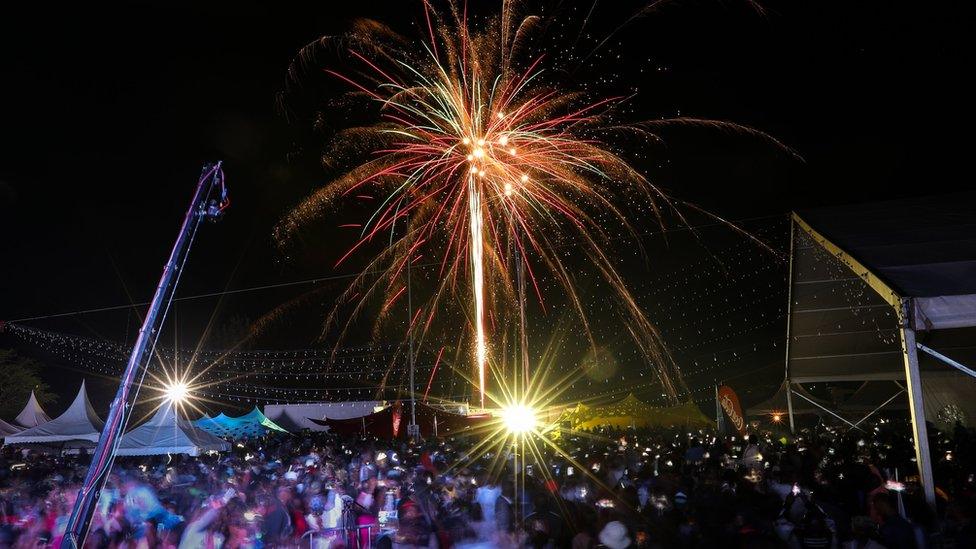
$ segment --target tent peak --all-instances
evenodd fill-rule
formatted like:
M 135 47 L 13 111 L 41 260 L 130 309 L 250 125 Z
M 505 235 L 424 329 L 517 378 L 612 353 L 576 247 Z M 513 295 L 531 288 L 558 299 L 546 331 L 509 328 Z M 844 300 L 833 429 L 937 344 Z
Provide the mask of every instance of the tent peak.
M 31 390 L 30 396 L 27 403 L 23 409 L 16 417 L 14 421 L 18 426 L 26 428 L 32 428 L 50 421 L 51 419 L 42 408 L 36 397 L 34 390 Z

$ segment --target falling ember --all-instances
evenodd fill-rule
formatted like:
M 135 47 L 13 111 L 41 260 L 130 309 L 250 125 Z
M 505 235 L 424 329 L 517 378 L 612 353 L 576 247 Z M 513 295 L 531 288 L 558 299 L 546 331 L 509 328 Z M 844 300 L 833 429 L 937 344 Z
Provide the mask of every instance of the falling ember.
M 484 407 L 485 391 L 485 375 L 487 356 L 487 347 L 485 339 L 484 322 L 484 275 L 483 222 L 480 192 L 475 181 L 474 177 L 468 177 L 468 198 L 470 225 L 470 247 L 472 278 L 472 286 L 475 309 L 475 336 L 476 344 L 475 348 L 481 406 Z

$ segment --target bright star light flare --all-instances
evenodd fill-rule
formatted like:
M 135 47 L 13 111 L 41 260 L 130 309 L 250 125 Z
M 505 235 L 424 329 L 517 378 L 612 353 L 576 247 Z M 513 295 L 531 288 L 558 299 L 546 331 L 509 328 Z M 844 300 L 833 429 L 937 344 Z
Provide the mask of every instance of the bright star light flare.
M 177 381 L 166 386 L 164 390 L 166 399 L 174 403 L 181 403 L 189 396 L 189 389 L 187 383 Z
M 534 430 L 538 423 L 538 412 L 528 405 L 522 404 L 515 404 L 502 408 L 500 413 L 503 424 L 508 432 L 514 434 L 522 434 L 530 432 Z

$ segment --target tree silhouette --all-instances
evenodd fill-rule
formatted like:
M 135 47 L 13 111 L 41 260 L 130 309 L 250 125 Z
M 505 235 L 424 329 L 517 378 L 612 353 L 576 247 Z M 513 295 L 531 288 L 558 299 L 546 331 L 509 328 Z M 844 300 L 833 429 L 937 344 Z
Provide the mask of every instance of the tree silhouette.
M 16 351 L 8 349 L 0 349 L 0 394 L 0 417 L 9 419 L 19 413 L 33 390 L 38 401 L 42 404 L 47 404 L 56 400 L 56 396 L 50 392 L 47 384 L 41 380 L 39 373 L 43 365 L 36 360 L 20 356 Z

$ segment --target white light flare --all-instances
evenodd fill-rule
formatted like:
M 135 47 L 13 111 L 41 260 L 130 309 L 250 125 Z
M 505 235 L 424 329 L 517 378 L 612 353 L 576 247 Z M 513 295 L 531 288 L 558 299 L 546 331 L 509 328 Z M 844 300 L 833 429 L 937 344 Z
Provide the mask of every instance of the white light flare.
M 188 398 L 190 391 L 188 385 L 183 382 L 174 382 L 167 385 L 164 390 L 165 398 L 169 401 L 178 404 L 182 402 Z
M 537 411 L 525 404 L 516 404 L 504 407 L 501 412 L 501 419 L 507 431 L 512 434 L 521 435 L 533 431 L 538 424 Z

